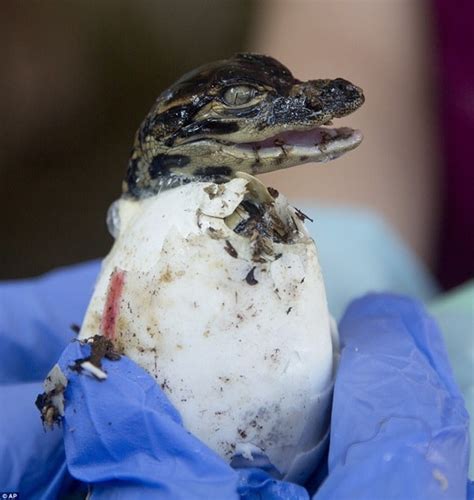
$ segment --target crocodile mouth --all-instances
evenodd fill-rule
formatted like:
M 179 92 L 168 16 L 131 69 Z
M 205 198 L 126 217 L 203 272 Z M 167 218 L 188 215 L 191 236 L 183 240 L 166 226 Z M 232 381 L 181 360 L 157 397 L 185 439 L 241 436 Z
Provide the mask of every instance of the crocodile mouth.
M 260 138 L 254 141 L 244 141 L 240 142 L 227 140 L 222 138 L 210 137 L 189 140 L 175 148 L 177 152 L 195 159 L 195 165 L 188 166 L 188 171 L 194 175 L 199 174 L 221 181 L 231 176 L 237 172 L 245 172 L 255 175 L 283 169 L 311 162 L 327 162 L 336 158 L 357 147 L 361 142 L 363 138 L 361 131 L 347 127 L 330 127 L 326 124 L 298 130 L 286 128 L 266 137 Z M 213 164 L 206 165 L 210 158 Z M 186 173 L 181 169 L 180 174 Z
M 256 156 L 259 161 L 267 161 L 278 158 L 282 160 L 292 157 L 300 163 L 312 162 L 316 161 L 322 162 L 331 160 L 355 148 L 361 143 L 363 136 L 360 130 L 344 127 L 334 128 L 323 126 L 318 126 L 309 130 L 299 131 L 292 130 L 280 132 L 273 136 L 259 141 L 233 144 L 237 148 L 247 154 Z

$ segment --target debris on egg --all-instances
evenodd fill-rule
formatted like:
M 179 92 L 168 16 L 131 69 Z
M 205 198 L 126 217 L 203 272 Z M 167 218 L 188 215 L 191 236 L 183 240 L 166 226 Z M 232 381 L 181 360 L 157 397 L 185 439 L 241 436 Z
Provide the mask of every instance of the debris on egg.
M 64 414 L 64 391 L 67 386 L 68 381 L 58 365 L 55 365 L 50 372 L 44 382 L 44 393 L 40 394 L 36 399 L 35 404 L 40 412 L 42 421 L 45 426 L 51 427 L 55 424 L 59 424 L 60 419 Z

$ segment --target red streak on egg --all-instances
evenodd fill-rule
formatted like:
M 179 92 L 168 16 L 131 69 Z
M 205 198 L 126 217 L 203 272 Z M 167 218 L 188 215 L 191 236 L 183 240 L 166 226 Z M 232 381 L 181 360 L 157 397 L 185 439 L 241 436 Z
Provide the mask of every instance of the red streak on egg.
M 122 294 L 125 280 L 125 271 L 118 268 L 115 268 L 111 275 L 105 304 L 104 307 L 101 323 L 101 332 L 103 336 L 111 340 L 115 339 L 116 329 L 116 324 L 119 312 L 120 306 L 119 302 Z

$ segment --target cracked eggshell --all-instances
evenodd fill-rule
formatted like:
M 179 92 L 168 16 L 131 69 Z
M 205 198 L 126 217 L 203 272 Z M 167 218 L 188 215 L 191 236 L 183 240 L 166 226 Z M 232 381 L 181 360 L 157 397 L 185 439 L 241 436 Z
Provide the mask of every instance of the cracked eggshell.
M 266 242 L 271 248 L 259 262 L 255 262 L 255 242 L 233 231 L 226 222 L 246 197 L 270 196 L 261 183 L 248 175 L 223 184 L 191 183 L 142 200 L 120 199 L 114 205 L 111 219 L 115 221 L 116 242 L 104 263 L 79 336 L 83 339 L 95 335 L 103 328 L 113 274 L 118 270 L 124 270 L 124 283 L 113 317 L 113 334 L 116 346 L 152 374 L 181 414 L 185 427 L 229 462 L 238 450 L 261 449 L 283 476 L 291 470 L 289 479 L 304 479 L 304 469 L 310 466 L 314 450 L 326 434 L 334 368 L 332 339 L 324 286 L 315 246 L 295 212 L 280 194 L 272 204 L 278 216 L 293 228 L 292 243 Z M 252 280 L 246 279 L 253 268 Z

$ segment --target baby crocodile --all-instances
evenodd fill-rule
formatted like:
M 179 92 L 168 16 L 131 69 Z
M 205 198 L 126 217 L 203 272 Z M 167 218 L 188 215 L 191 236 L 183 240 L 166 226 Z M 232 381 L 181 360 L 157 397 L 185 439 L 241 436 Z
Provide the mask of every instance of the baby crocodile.
M 160 95 L 137 132 L 128 167 L 124 190 L 126 194 L 139 198 L 158 193 L 160 190 L 196 180 L 222 182 L 229 180 L 240 170 L 254 175 L 313 161 L 323 162 L 330 160 L 356 147 L 362 140 L 361 132 L 346 127 L 330 129 L 332 119 L 348 115 L 363 104 L 364 97 L 361 89 L 342 78 L 301 81 L 295 78 L 287 68 L 271 57 L 256 54 L 242 53 L 225 60 L 207 64 L 186 74 Z

